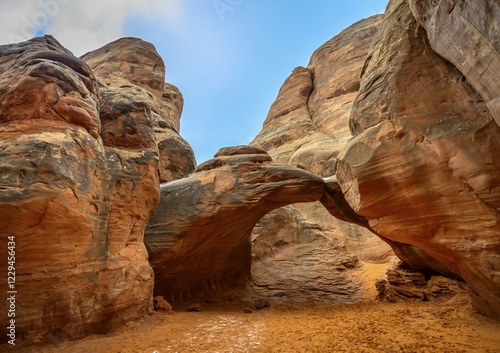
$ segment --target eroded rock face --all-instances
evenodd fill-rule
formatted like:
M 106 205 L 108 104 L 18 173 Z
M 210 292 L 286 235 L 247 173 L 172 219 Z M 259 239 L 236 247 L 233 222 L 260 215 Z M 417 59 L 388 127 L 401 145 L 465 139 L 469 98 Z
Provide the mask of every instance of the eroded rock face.
M 271 157 L 264 151 L 246 146 L 241 147 L 222 149 L 215 158 L 199 165 L 195 173 L 184 179 L 162 184 L 160 204 L 148 224 L 145 240 L 155 274 L 155 293 L 170 299 L 178 300 L 188 296 L 195 296 L 227 286 L 234 286 L 246 283 L 250 272 L 251 257 L 250 236 L 252 229 L 260 218 L 268 212 L 279 207 L 293 203 L 319 200 L 324 192 L 324 181 L 313 174 L 294 167 L 273 163 Z
M 437 1 L 425 0 L 409 0 L 410 7 L 419 24 L 425 28 L 429 42 L 433 50 L 450 62 L 465 76 L 467 80 L 484 99 L 494 119 L 500 126 L 500 3 L 495 0 L 461 1 L 457 0 L 441 0 Z
M 64 48 L 51 36 L 0 47 L 0 162 L 1 176 L 0 203 L 0 233 L 2 237 L 2 249 L 5 249 L 7 235 L 15 235 L 16 249 L 16 321 L 17 337 L 21 339 L 30 333 L 39 334 L 54 332 L 71 337 L 80 336 L 94 330 L 92 326 L 103 321 L 101 315 L 112 317 L 115 307 L 102 285 L 108 279 L 120 280 L 121 275 L 112 270 L 107 273 L 107 215 L 109 211 L 107 173 L 104 148 L 99 139 L 100 127 L 98 89 L 93 73 L 87 65 Z M 7 270 L 3 261 L 1 276 L 5 287 Z M 81 292 L 96 294 L 82 298 Z M 3 327 L 8 319 L 6 315 L 1 319 Z M 0 306 L 4 312 L 6 300 Z
M 322 261 L 325 269 L 332 258 L 343 259 L 346 255 L 355 256 L 365 262 L 377 263 L 386 262 L 392 254 L 391 248 L 370 231 L 354 224 L 368 226 L 365 218 L 349 211 L 350 207 L 331 207 L 334 202 L 344 202 L 340 188 L 332 176 L 336 170 L 337 156 L 351 137 L 348 123 L 352 104 L 359 88 L 361 72 L 372 40 L 380 24 L 381 16 L 374 16 L 354 24 L 324 44 L 313 53 L 307 68 L 297 67 L 283 84 L 276 100 L 271 107 L 262 129 L 251 144 L 267 150 L 275 161 L 299 167 L 329 179 L 328 183 L 333 190 L 338 187 L 338 193 L 325 194 L 320 203 L 311 203 L 289 207 L 287 212 L 295 221 L 285 224 L 282 210 L 274 211 L 265 216 L 254 233 L 254 247 L 258 248 L 269 243 L 264 239 L 280 230 L 279 234 L 283 234 L 286 229 L 290 236 L 303 232 L 308 233 L 309 225 L 314 224 L 318 233 L 323 234 L 322 241 L 336 245 L 327 252 L 315 254 L 319 267 Z M 268 266 L 269 286 L 265 287 L 260 279 L 259 286 L 265 289 L 276 284 L 272 277 L 281 278 L 281 272 L 273 262 L 282 250 L 289 263 L 295 262 L 300 263 L 304 250 L 304 244 L 288 243 L 275 249 L 276 256 L 266 258 L 253 268 L 260 273 Z M 329 277 L 331 283 L 336 283 L 338 291 L 329 298 L 339 298 L 344 287 L 346 295 L 352 295 L 354 286 L 338 285 L 345 282 L 345 272 L 336 270 L 333 265 L 331 271 L 324 274 L 324 278 Z M 292 293 L 295 298 L 315 299 L 320 292 L 305 291 Z M 312 281 L 300 275 L 295 282 L 300 283 L 306 288 Z M 292 249 L 296 249 L 297 259 L 288 258 L 295 253 Z M 280 272 L 273 274 L 272 269 Z M 254 277 L 263 278 L 255 273 Z
M 360 91 L 354 103 L 350 125 L 355 136 L 339 157 L 337 178 L 348 202 L 356 212 L 368 219 L 370 227 L 397 247 L 403 243 L 419 249 L 421 253 L 404 249 L 398 253 L 406 262 L 421 261 L 423 254 L 462 278 L 468 283 L 475 308 L 492 316 L 500 316 L 500 291 L 499 260 L 500 248 L 498 208 L 499 204 L 500 164 L 495 156 L 500 149 L 498 138 L 500 131 L 484 101 L 460 71 L 433 51 L 423 28 L 418 25 L 406 0 L 391 0 L 379 32 L 375 39 L 363 72 Z M 419 259 L 405 258 L 417 254 Z
M 83 60 L 75 57 L 50 36 L 0 47 L 0 233 L 3 250 L 9 235 L 16 236 L 16 337 L 24 341 L 51 333 L 61 338 L 78 338 L 90 333 L 105 332 L 145 315 L 152 309 L 153 274 L 143 240 L 145 225 L 159 199 L 159 153 L 155 131 L 155 114 L 160 116 L 164 100 L 164 64 L 151 44 L 132 38 L 119 40 L 84 56 Z M 1 301 L 0 308 L 4 313 L 7 301 Z M 3 262 L 1 276 L 8 274 Z M 6 328 L 5 316 L 0 321 Z
M 353 253 L 346 250 L 344 245 L 340 244 L 334 237 L 329 236 L 328 230 L 322 229 L 320 225 L 302 219 L 303 215 L 295 207 L 287 206 L 275 210 L 262 218 L 252 232 L 252 258 L 251 279 L 254 295 L 260 298 L 265 298 L 274 303 L 281 301 L 326 301 L 339 303 L 359 299 L 365 295 L 361 283 L 357 280 L 354 270 L 360 267 L 360 261 Z
M 163 61 L 151 44 L 134 38 L 123 38 L 92 52 L 86 54 L 82 57 L 92 68 L 101 85 L 100 91 L 104 105 L 104 110 L 114 110 L 101 113 L 101 119 L 103 126 L 103 139 L 105 144 L 131 149 L 141 146 L 146 147 L 151 146 L 159 150 L 159 166 L 161 183 L 181 178 L 193 172 L 196 164 L 194 154 L 190 146 L 179 134 L 181 116 L 183 104 L 183 99 L 181 94 L 175 86 L 164 82 L 165 74 L 165 67 Z M 140 120 L 146 114 L 150 115 L 150 119 Z M 134 110 L 138 113 L 128 113 Z M 122 88 L 117 91 L 118 86 Z
M 459 280 L 441 276 L 429 271 L 425 272 L 412 270 L 406 264 L 399 262 L 387 269 L 386 274 L 387 278 L 377 281 L 376 286 L 379 293 L 377 299 L 391 302 L 406 301 L 410 300 L 419 301 L 438 301 L 444 303 L 456 304 L 468 302 L 467 286 L 464 282 Z
M 166 83 L 163 90 L 161 116 L 155 115 L 155 119 L 154 123 L 155 129 L 155 133 L 160 155 L 160 180 L 162 183 L 182 178 L 192 173 L 196 167 L 196 160 L 192 149 L 188 142 L 184 140 L 180 134 L 180 119 L 183 107 L 183 98 L 181 92 L 173 85 Z

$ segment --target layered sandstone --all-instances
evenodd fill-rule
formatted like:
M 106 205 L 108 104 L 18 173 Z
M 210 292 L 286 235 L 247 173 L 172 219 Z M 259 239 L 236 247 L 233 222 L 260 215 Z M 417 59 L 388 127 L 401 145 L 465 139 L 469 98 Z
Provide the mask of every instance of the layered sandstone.
M 351 137 L 349 126 L 350 111 L 360 85 L 360 76 L 372 40 L 380 24 L 381 16 L 374 16 L 354 24 L 331 39 L 314 52 L 307 67 L 297 67 L 284 83 L 270 109 L 262 129 L 251 144 L 264 149 L 277 161 L 304 169 L 329 179 L 332 188 L 339 187 L 334 178 L 330 178 L 336 171 L 337 156 Z M 324 206 L 335 200 L 325 194 L 323 205 L 318 202 L 288 207 L 268 214 L 259 223 L 253 235 L 253 246 L 258 249 L 269 246 L 269 239 L 278 234 L 277 239 L 281 239 L 286 233 L 290 239 L 278 246 L 271 246 L 273 256 L 261 258 L 254 265 L 254 278 L 259 278 L 258 285 L 263 288 L 274 286 L 284 287 L 290 282 L 283 277 L 282 273 L 294 273 L 287 270 L 281 271 L 275 261 L 282 251 L 288 262 L 301 263 L 303 255 L 309 251 L 304 246 L 312 231 L 318 243 L 335 244 L 332 248 L 322 253 L 315 250 L 315 266 L 321 267 L 317 282 L 331 283 L 330 294 L 323 297 L 336 298 L 352 295 L 356 290 L 349 281 L 345 282 L 345 272 L 330 264 L 332 258 L 339 260 L 353 256 L 367 262 L 386 262 L 391 255 L 390 247 L 368 230 L 346 222 L 351 222 L 365 226 L 364 219 L 353 212 L 349 214 L 334 213 L 340 208 L 329 207 L 331 214 Z M 315 299 L 320 291 L 295 291 L 291 297 Z M 298 276 L 294 283 L 305 288 L 311 288 L 312 280 L 306 276 Z M 262 279 L 262 271 L 267 271 L 267 285 Z
M 252 256 L 251 279 L 254 295 L 268 300 L 273 303 L 284 301 L 304 301 L 313 302 L 326 301 L 340 303 L 361 299 L 368 296 L 357 276 L 357 270 L 362 266 L 360 261 L 353 253 L 349 251 L 330 234 L 331 230 L 323 229 L 319 224 L 306 220 L 296 207 L 287 206 L 278 209 L 261 219 L 252 232 Z
M 92 326 L 102 322 L 102 315 L 112 318 L 119 306 L 114 305 L 113 300 L 118 298 L 122 291 L 109 294 L 109 281 L 123 282 L 122 268 L 107 270 L 107 217 L 109 213 L 109 187 L 106 179 L 107 169 L 104 146 L 100 141 L 100 130 L 98 86 L 90 67 L 63 48 L 53 37 L 44 37 L 21 43 L 0 47 L 0 160 L 1 178 L 0 201 L 0 233 L 2 237 L 2 250 L 6 254 L 7 235 L 15 236 L 16 270 L 16 338 L 22 339 L 29 334 L 57 333 L 71 337 L 77 337 L 96 330 Z M 2 289 L 6 291 L 6 261 L 2 265 Z M 2 327 L 7 327 L 8 315 L 3 315 L 1 319 Z M 133 305 L 135 310 L 146 304 L 138 300 Z M 6 301 L 2 300 L 0 307 L 5 314 Z M 91 297 L 80 293 L 96 293 Z
M 90 333 L 107 331 L 146 314 L 152 308 L 153 274 L 143 240 L 145 224 L 158 203 L 160 158 L 155 123 L 171 114 L 174 121 L 180 110 L 177 100 L 163 93 L 173 88 L 164 85 L 164 63 L 152 45 L 137 39 L 127 38 L 116 41 L 79 59 L 75 57 L 52 37 L 46 36 L 25 42 L 0 47 L 0 162 L 1 176 L 0 199 L 0 233 L 4 245 L 9 234 L 16 237 L 16 337 L 24 341 L 37 336 L 50 334 L 65 338 L 76 338 Z M 168 108 L 169 104 L 178 110 L 172 113 Z M 4 300 L 0 307 L 6 313 Z
M 418 25 L 406 0 L 391 0 L 380 29 L 376 36 L 363 72 L 360 89 L 353 106 L 350 122 L 351 131 L 355 136 L 340 155 L 336 174 L 347 201 L 357 213 L 367 218 L 372 229 L 391 243 L 401 258 L 408 263 L 416 262 L 421 265 L 458 275 L 467 282 L 475 308 L 492 316 L 500 317 L 500 278 L 498 270 L 500 249 L 499 226 L 500 163 L 495 157 L 500 148 L 497 137 L 500 132 L 484 99 L 469 82 L 465 74 L 433 51 L 423 27 Z M 488 50 L 482 40 L 476 43 L 480 50 Z M 492 91 L 496 87 L 488 85 L 489 76 L 484 82 Z M 463 40 L 472 41 L 463 30 Z M 475 76 L 473 68 L 466 72 Z M 430 3 L 427 11 L 434 11 Z M 429 23 L 440 24 L 438 19 Z M 474 16 L 483 16 L 482 11 Z
M 417 21 L 426 31 L 429 42 L 433 50 L 455 66 L 466 78 L 485 101 L 494 119 L 500 126 L 500 3 L 495 0 L 461 1 L 457 0 L 441 0 L 437 1 L 423 0 L 409 0 L 410 7 Z
M 437 301 L 450 304 L 460 304 L 469 302 L 467 290 L 467 285 L 462 281 L 438 275 L 432 272 L 426 271 L 416 271 L 409 268 L 405 263 L 398 262 L 386 270 L 387 279 L 381 279 L 376 282 L 378 293 L 377 299 L 391 302 L 406 301 Z
M 159 151 L 159 166 L 161 183 L 181 178 L 193 172 L 196 165 L 194 154 L 188 143 L 179 135 L 180 129 L 180 119 L 183 107 L 183 96 L 175 86 L 164 82 L 165 74 L 165 67 L 161 58 L 156 52 L 151 44 L 134 38 L 123 38 L 92 52 L 86 54 L 82 57 L 92 68 L 101 85 L 100 91 L 104 102 L 124 100 L 130 102 L 132 110 L 144 110 L 152 117 L 147 121 L 140 121 L 135 114 L 122 114 L 119 110 L 126 110 L 130 108 L 110 102 L 116 111 L 123 116 L 116 119 L 104 117 L 103 125 L 108 124 L 117 124 L 112 120 L 117 120 L 118 124 L 109 128 L 103 135 L 104 141 L 116 139 L 115 135 L 121 135 L 122 141 L 113 142 L 132 149 L 135 145 L 156 145 Z M 136 134 L 125 131 L 137 129 L 139 123 L 148 129 L 154 130 L 149 141 L 145 133 Z M 119 94 L 113 97 L 109 92 L 114 92 L 113 87 L 120 88 Z M 124 90 L 128 96 L 124 96 Z
M 250 235 L 254 226 L 261 217 L 273 209 L 293 203 L 319 200 L 324 195 L 324 183 L 322 179 L 309 172 L 290 166 L 274 163 L 268 153 L 256 148 L 242 146 L 221 149 L 214 158 L 198 166 L 196 172 L 184 179 L 162 184 L 160 204 L 148 224 L 145 240 L 155 274 L 155 293 L 176 300 L 218 290 L 223 287 L 243 285 L 249 279 L 251 260 Z

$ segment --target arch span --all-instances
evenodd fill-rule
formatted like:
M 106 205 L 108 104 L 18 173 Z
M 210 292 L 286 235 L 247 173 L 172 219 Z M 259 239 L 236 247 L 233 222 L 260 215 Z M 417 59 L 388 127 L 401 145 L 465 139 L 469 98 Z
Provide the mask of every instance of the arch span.
M 333 215 L 340 219 L 367 226 L 367 221 L 353 212 L 345 201 L 340 190 L 332 180 L 327 181 L 307 171 L 290 166 L 273 163 L 271 157 L 263 150 L 246 146 L 240 146 L 221 149 L 213 159 L 199 166 L 195 172 L 186 178 L 161 185 L 161 200 L 146 229 L 145 241 L 155 275 L 155 293 L 176 300 L 188 295 L 199 294 L 228 286 L 235 286 L 245 283 L 251 272 L 251 250 L 250 235 L 255 225 L 264 215 L 273 210 L 294 203 L 321 201 Z

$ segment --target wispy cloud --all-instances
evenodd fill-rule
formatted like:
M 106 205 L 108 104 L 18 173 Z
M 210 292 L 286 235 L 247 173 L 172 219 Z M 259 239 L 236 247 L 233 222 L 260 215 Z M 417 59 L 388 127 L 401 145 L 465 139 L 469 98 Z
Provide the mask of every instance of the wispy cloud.
M 123 30 L 127 19 L 132 16 L 148 19 L 159 19 L 166 23 L 174 23 L 182 17 L 182 1 L 170 0 L 89 0 L 85 1 L 73 0 L 0 0 L 0 43 L 8 43 L 22 41 L 43 33 L 52 34 L 68 48 L 78 55 L 97 48 L 124 35 Z

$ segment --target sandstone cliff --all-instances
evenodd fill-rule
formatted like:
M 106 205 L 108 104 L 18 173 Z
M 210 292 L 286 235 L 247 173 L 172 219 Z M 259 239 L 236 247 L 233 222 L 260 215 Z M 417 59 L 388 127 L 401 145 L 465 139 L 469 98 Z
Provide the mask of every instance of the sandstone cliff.
M 285 82 L 269 112 L 262 130 L 251 144 L 266 150 L 278 161 L 300 167 L 322 176 L 335 175 L 348 203 L 362 219 L 368 219 L 368 228 L 375 232 L 391 246 L 397 255 L 414 269 L 431 269 L 449 276 L 461 277 L 468 283 L 474 308 L 495 318 L 500 316 L 500 280 L 498 269 L 500 265 L 500 243 L 498 223 L 499 167 L 494 156 L 498 150 L 498 100 L 499 16 L 499 2 L 486 0 L 476 2 L 408 0 L 391 0 L 385 14 L 361 21 L 333 38 L 314 53 L 307 68 L 297 68 Z M 280 252 L 277 245 L 268 245 L 268 238 L 287 222 L 302 230 L 309 224 L 317 224 L 325 236 L 333 237 L 358 257 L 374 256 L 381 261 L 384 247 L 372 239 L 370 233 L 357 230 L 355 238 L 350 228 L 334 222 L 311 205 L 283 210 L 267 215 L 254 233 L 254 247 L 268 247 L 270 253 Z M 275 259 L 270 257 L 266 260 L 272 268 Z
M 499 62 L 499 4 L 492 0 L 465 3 L 452 0 L 390 0 L 385 16 L 377 16 L 358 22 L 324 44 L 312 55 L 308 68 L 297 67 L 283 85 L 253 145 L 225 148 L 197 169 L 192 150 L 179 134 L 183 97 L 175 87 L 165 83 L 165 66 L 152 44 L 126 37 L 77 59 L 51 36 L 0 47 L 0 242 L 4 252 L 8 237 L 16 237 L 16 332 L 20 340 L 48 335 L 70 339 L 110 330 L 151 311 L 153 292 L 176 299 L 250 281 L 256 294 L 264 297 L 338 301 L 352 300 L 367 295 L 360 276 L 367 263 L 386 263 L 394 252 L 412 269 L 429 269 L 467 281 L 468 287 L 436 277 L 427 282 L 404 267 L 389 270 L 387 281 L 378 282 L 381 295 L 393 299 L 407 293 L 423 298 L 436 296 L 446 286 L 459 293 L 467 287 L 476 310 L 500 318 L 500 248 L 499 207 L 500 163 L 494 158 L 500 147 L 498 68 Z M 6 292 L 6 262 L 2 262 L 0 279 Z M 0 311 L 5 313 L 8 301 L 1 302 Z M 1 317 L 0 322 L 6 328 L 8 316 Z
M 367 218 L 371 227 L 390 242 L 403 260 L 414 267 L 427 267 L 456 274 L 468 283 L 473 304 L 476 309 L 491 316 L 500 317 L 500 236 L 498 209 L 500 194 L 500 165 L 495 156 L 500 147 L 498 140 L 500 130 L 494 119 L 496 106 L 493 97 L 500 93 L 489 80 L 494 78 L 483 69 L 486 52 L 490 52 L 492 68 L 500 48 L 494 38 L 498 38 L 498 6 L 496 2 L 480 1 L 468 4 L 454 1 L 412 1 L 413 7 L 424 27 L 420 26 L 410 10 L 408 0 L 391 0 L 362 72 L 361 86 L 351 111 L 350 126 L 354 137 L 339 156 L 337 177 L 348 202 L 357 213 Z M 453 60 L 449 62 L 433 51 L 428 36 L 435 47 Z M 465 49 L 464 43 L 474 43 L 476 49 L 472 53 Z M 484 17 L 491 21 L 488 28 L 481 27 Z M 457 58 L 457 50 L 463 57 Z
M 283 84 L 271 108 L 260 132 L 250 144 L 267 150 L 274 160 L 304 169 L 323 177 L 329 177 L 335 174 L 338 155 L 350 138 L 349 119 L 352 105 L 360 85 L 360 76 L 372 40 L 380 25 L 381 16 L 374 16 L 354 24 L 331 39 L 314 52 L 307 68 L 297 67 Z M 284 255 L 290 263 L 307 263 L 311 252 L 315 253 L 316 281 L 307 276 L 295 276 L 294 283 L 305 288 L 316 286 L 322 288 L 321 283 L 332 283 L 329 290 L 324 289 L 323 296 L 335 300 L 354 296 L 351 283 L 345 287 L 344 268 L 335 269 L 330 262 L 350 258 L 361 259 L 360 266 L 365 262 L 378 263 L 387 262 L 392 254 L 391 248 L 368 230 L 336 219 L 318 202 L 309 204 L 291 206 L 268 214 L 259 223 L 252 236 L 254 247 L 260 249 L 266 246 L 269 256 L 257 256 L 253 265 L 253 277 L 258 279 L 258 287 L 275 286 L 285 292 L 290 280 L 282 275 L 294 273 L 288 270 L 280 271 L 276 258 Z M 303 291 L 295 291 L 290 297 L 297 299 L 316 298 L 321 291 Z M 285 228 L 288 240 L 270 241 L 277 233 L 280 240 L 285 235 Z M 331 244 L 331 248 L 318 246 L 322 242 Z M 318 241 L 310 243 L 311 236 Z M 277 289 L 270 292 L 281 295 Z M 335 295 L 325 295 L 333 291 Z
M 143 241 L 144 228 L 159 199 L 160 169 L 169 170 L 172 162 L 162 157 L 158 144 L 174 145 L 180 140 L 179 149 L 190 150 L 176 132 L 182 99 L 175 98 L 175 89 L 164 83 L 164 63 L 151 44 L 132 38 L 121 39 L 86 55 L 81 59 L 75 57 L 52 37 L 46 36 L 20 43 L 0 47 L 0 231 L 3 250 L 8 234 L 16 237 L 16 331 L 18 339 L 34 338 L 38 335 L 52 334 L 65 338 L 76 338 L 90 333 L 107 331 L 146 314 L 152 307 L 153 275 Z M 171 180 L 195 169 L 192 153 L 184 155 L 184 166 L 178 172 L 164 177 Z M 172 132 L 157 140 L 156 132 L 160 127 L 164 131 L 170 127 Z M 2 265 L 2 287 L 7 284 L 4 261 Z M 4 314 L 6 301 L 2 301 L 0 308 Z M 1 320 L 4 327 L 8 318 L 5 314 Z M 182 164 L 175 161 L 177 169 Z

